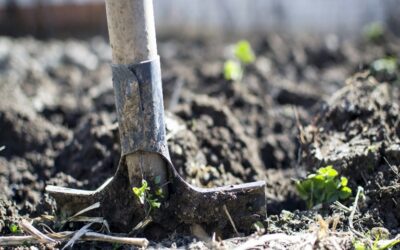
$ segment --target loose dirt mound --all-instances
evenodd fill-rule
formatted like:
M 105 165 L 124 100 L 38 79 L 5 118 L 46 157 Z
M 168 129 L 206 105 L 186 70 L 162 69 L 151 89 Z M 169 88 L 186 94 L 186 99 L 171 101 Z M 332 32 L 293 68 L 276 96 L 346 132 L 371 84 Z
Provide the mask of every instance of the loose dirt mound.
M 400 211 L 398 205 L 400 201 L 400 167 L 399 169 L 400 159 L 399 101 L 397 97 L 398 88 L 387 83 L 380 83 L 367 74 L 358 74 L 349 80 L 346 86 L 334 94 L 327 102 L 319 113 L 314 124 L 307 127 L 302 135 L 306 165 L 315 167 L 328 165 L 332 165 L 346 176 L 349 176 L 353 186 L 359 185 L 364 187 L 367 195 L 370 199 L 367 203 L 368 209 L 372 211 L 376 208 L 381 222 L 386 227 L 396 232 L 399 228 L 400 222 Z

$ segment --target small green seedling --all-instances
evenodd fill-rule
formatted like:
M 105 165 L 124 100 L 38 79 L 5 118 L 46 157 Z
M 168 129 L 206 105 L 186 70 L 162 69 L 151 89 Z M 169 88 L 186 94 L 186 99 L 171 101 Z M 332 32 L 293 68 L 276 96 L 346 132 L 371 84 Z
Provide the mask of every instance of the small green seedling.
M 249 42 L 245 40 L 242 40 L 237 43 L 236 44 L 234 48 L 234 54 L 237 59 L 242 63 L 245 64 L 249 64 L 254 62 L 255 60 L 255 56 L 252 48 Z
M 18 225 L 14 224 L 10 224 L 12 225 L 9 225 L 9 229 L 12 234 L 16 234 L 21 232 L 21 231 Z
M 374 61 L 371 65 L 371 71 L 374 73 L 380 72 L 390 74 L 395 74 L 398 69 L 398 65 L 397 58 L 392 56 L 388 56 Z
M 386 240 L 376 240 L 378 239 L 374 240 L 372 244 L 370 244 L 357 240 L 353 242 L 353 246 L 355 250 L 386 250 L 391 249 L 397 245 L 400 244 L 400 239 Z
M 141 204 L 145 205 L 146 203 L 149 205 L 150 209 L 148 213 L 150 213 L 153 209 L 160 208 L 161 204 L 161 202 L 159 202 L 158 198 L 154 197 L 155 196 L 150 193 L 150 188 L 146 180 L 142 180 L 142 186 L 140 187 L 133 187 L 132 190 L 134 194 L 139 200 Z M 163 198 L 162 188 L 157 188 L 156 191 L 156 196 Z M 154 181 L 157 182 L 157 176 Z
M 238 81 L 242 79 L 243 73 L 242 67 L 240 63 L 236 61 L 232 60 L 227 60 L 224 65 L 224 78 L 227 80 L 231 80 Z
M 384 34 L 385 31 L 383 26 L 382 23 L 378 22 L 374 22 L 365 26 L 363 30 L 364 36 L 367 40 L 373 42 L 377 42 L 381 40 L 383 38 Z
M 265 229 L 264 224 L 260 221 L 256 221 L 256 222 L 252 224 L 252 227 L 257 231 L 255 232 L 259 235 L 263 235 L 265 233 Z
M 245 40 L 241 40 L 234 45 L 233 52 L 234 58 L 226 61 L 224 64 L 224 78 L 227 80 L 239 81 L 242 79 L 245 66 L 255 61 L 255 55 L 251 46 L 249 42 Z
M 316 173 L 308 175 L 306 179 L 302 180 L 296 180 L 296 186 L 297 190 L 301 198 L 305 200 L 308 208 L 311 208 L 318 204 L 329 203 L 339 200 L 339 199 L 344 200 L 350 197 L 353 191 L 347 186 L 349 180 L 345 177 L 340 177 L 339 179 L 338 173 L 332 166 L 328 166 L 323 168 L 318 169 Z

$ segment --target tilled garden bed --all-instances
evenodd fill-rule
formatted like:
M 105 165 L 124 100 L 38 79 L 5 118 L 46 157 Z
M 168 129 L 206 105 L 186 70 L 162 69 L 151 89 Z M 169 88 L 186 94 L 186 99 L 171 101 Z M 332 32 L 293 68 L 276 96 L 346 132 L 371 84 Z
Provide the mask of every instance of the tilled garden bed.
M 224 51 L 228 44 L 211 40 L 185 41 L 162 39 L 159 48 L 162 61 L 164 101 L 167 112 L 167 136 L 171 157 L 180 174 L 191 184 L 203 187 L 213 187 L 265 179 L 268 206 L 267 233 L 284 233 L 290 235 L 321 230 L 321 222 L 316 218 L 319 213 L 325 222 L 338 217 L 336 231 L 348 233 L 348 212 L 328 205 L 308 209 L 297 194 L 294 182 L 320 167 L 332 165 L 344 176 L 348 177 L 354 197 L 358 186 L 364 187 L 365 199 L 359 202 L 359 211 L 355 214 L 354 223 L 356 230 L 366 233 L 374 227 L 386 228 L 392 238 L 400 233 L 400 188 L 399 184 L 400 160 L 399 98 L 396 74 L 367 71 L 373 62 L 388 55 L 398 56 L 400 52 L 398 40 L 377 43 L 341 41 L 335 37 L 324 39 L 306 36 L 294 39 L 271 34 L 264 38 L 256 38 L 252 41 L 257 60 L 247 67 L 242 82 L 226 81 L 223 76 Z M 119 141 L 110 68 L 111 52 L 106 41 L 100 37 L 85 41 L 40 41 L 29 38 L 13 39 L 2 37 L 0 43 L 0 146 L 6 146 L 0 153 L 0 235 L 12 235 L 10 225 L 16 224 L 23 218 L 33 218 L 46 214 L 54 215 L 54 202 L 43 192 L 46 184 L 90 189 L 95 189 L 114 174 L 120 157 Z M 152 245 L 206 247 L 211 245 L 194 243 L 197 235 L 185 227 L 173 234 L 160 230 L 148 230 L 140 235 L 152 239 Z M 346 234 L 338 244 L 344 247 L 352 247 L 351 238 Z M 247 239 L 225 241 L 226 248 L 238 245 Z M 343 205 L 351 208 L 355 198 L 350 198 Z M 110 248 L 111 245 L 93 244 L 98 247 Z M 288 240 L 286 247 L 296 246 Z

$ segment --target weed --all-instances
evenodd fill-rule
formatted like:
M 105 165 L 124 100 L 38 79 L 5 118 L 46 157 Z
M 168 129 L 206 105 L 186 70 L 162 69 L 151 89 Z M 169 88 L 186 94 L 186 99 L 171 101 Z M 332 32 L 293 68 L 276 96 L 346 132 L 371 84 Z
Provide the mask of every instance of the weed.
M 135 195 L 139 200 L 141 204 L 145 205 L 147 203 L 150 208 L 151 209 L 147 212 L 150 213 L 153 209 L 160 208 L 161 204 L 157 197 L 154 197 L 154 195 L 150 193 L 150 188 L 146 180 L 142 180 L 142 186 L 140 187 L 133 187 L 132 190 Z M 163 196 L 162 189 L 157 187 L 156 192 L 156 196 L 158 196 L 162 198 Z M 157 176 L 155 179 L 156 183 L 157 181 Z
M 232 60 L 227 60 L 224 65 L 224 78 L 227 80 L 232 80 L 237 81 L 241 80 L 243 73 L 242 67 L 240 63 L 236 61 Z
M 360 240 L 357 240 L 353 242 L 353 246 L 355 250 L 384 250 L 391 249 L 395 246 L 399 244 L 400 244 L 400 239 L 386 240 L 382 240 L 376 239 L 371 243 L 367 243 Z
M 306 201 L 308 208 L 311 208 L 318 204 L 329 203 L 336 201 L 340 199 L 342 200 L 346 199 L 352 195 L 352 191 L 347 185 L 349 180 L 345 177 L 340 177 L 339 179 L 338 173 L 332 166 L 328 166 L 323 168 L 318 169 L 316 173 L 308 175 L 306 179 L 296 181 L 296 188 L 299 193 L 300 197 Z
M 9 229 L 12 234 L 16 234 L 21 232 L 21 231 L 18 225 L 14 224 L 10 224 L 12 225 L 9 225 Z
M 366 250 L 366 247 L 364 243 L 360 241 L 354 241 L 353 244 L 354 249 L 357 250 Z
M 240 40 L 242 41 L 237 42 L 234 48 L 234 54 L 237 59 L 242 63 L 245 64 L 249 64 L 254 62 L 255 58 L 255 56 L 251 46 L 249 42 L 245 40 Z
M 384 30 L 385 32 L 383 25 L 379 22 L 374 22 L 365 26 L 363 30 L 364 36 L 367 40 L 372 42 L 376 42 L 380 41 L 383 38 L 384 34 Z
M 397 58 L 392 56 L 388 56 L 374 61 L 371 65 L 371 71 L 374 73 L 380 72 L 390 74 L 395 74 L 398 68 Z
M 249 42 L 245 40 L 241 40 L 234 45 L 233 52 L 234 58 L 226 61 L 224 64 L 224 78 L 227 80 L 240 81 L 242 78 L 245 66 L 255 61 L 255 55 L 251 46 Z

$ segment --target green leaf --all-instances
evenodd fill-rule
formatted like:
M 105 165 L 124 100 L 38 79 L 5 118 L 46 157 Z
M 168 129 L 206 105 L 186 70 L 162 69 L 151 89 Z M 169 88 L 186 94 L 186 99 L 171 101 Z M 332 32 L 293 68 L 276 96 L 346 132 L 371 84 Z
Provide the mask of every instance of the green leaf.
M 305 200 L 309 208 L 318 204 L 325 203 L 330 203 L 335 201 L 339 199 L 345 199 L 351 196 L 351 189 L 347 187 L 348 181 L 347 177 L 340 177 L 339 179 L 338 172 L 331 166 L 326 166 L 328 167 L 318 168 L 317 173 L 309 174 L 306 179 L 302 180 L 298 180 L 295 182 L 296 188 L 301 198 Z
M 384 57 L 386 58 L 379 59 L 374 61 L 371 65 L 372 70 L 373 70 L 376 72 L 384 71 L 390 74 L 394 74 L 397 70 L 398 69 L 397 58 L 393 57 Z
M 157 199 L 149 199 L 147 200 L 151 208 L 160 208 L 161 204 Z
M 20 231 L 19 227 L 17 227 L 19 226 L 15 224 L 11 224 L 9 227 L 10 232 L 13 234 L 19 233 Z
M 234 54 L 238 60 L 239 59 L 243 64 L 248 64 L 254 62 L 255 58 L 254 52 L 253 51 L 249 42 L 245 40 L 241 40 L 235 44 L 234 50 Z
M 164 197 L 163 191 L 162 188 L 157 188 L 155 192 L 156 196 L 158 196 L 162 198 Z
M 145 200 L 146 192 L 150 189 L 146 180 L 142 180 L 142 186 L 138 188 L 139 187 L 133 187 L 132 190 L 133 192 L 139 200 L 141 204 L 144 204 Z
M 227 60 L 224 65 L 224 78 L 227 80 L 232 80 L 237 81 L 241 80 L 243 73 L 242 67 L 241 67 L 240 63 L 237 62 L 232 60 Z
M 257 231 L 261 229 L 265 229 L 264 224 L 260 221 L 257 221 L 251 225 L 257 230 Z
M 352 190 L 348 187 L 342 187 L 339 194 L 339 198 L 343 200 L 346 199 L 351 196 L 352 192 Z
M 395 246 L 399 244 L 400 244 L 400 239 L 392 239 L 394 240 L 390 240 L 387 244 L 380 247 L 380 249 L 384 250 L 388 249 L 392 249 Z
M 305 187 L 304 183 L 302 183 L 299 181 L 297 182 L 296 183 L 296 188 L 299 194 L 302 199 L 307 200 L 309 196 L 308 191 Z
M 348 183 L 348 179 L 345 177 L 341 177 L 341 179 L 339 180 L 341 180 L 340 184 L 342 187 L 346 187 Z
M 355 250 L 366 250 L 366 247 L 364 243 L 360 241 L 355 241 L 353 244 Z
M 331 166 L 326 166 L 328 167 L 318 169 L 317 172 L 325 177 L 330 177 L 332 178 L 337 176 L 338 174 L 338 173 L 334 168 L 333 170 L 333 166 L 329 165 Z
M 146 180 L 142 180 L 142 187 L 141 188 L 144 193 L 146 190 L 150 190 L 150 187 L 149 189 L 148 184 Z
M 364 27 L 364 36 L 370 41 L 374 42 L 380 40 L 384 35 L 385 30 L 384 29 L 383 25 L 379 22 L 373 22 Z

